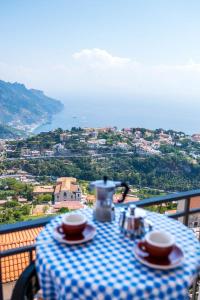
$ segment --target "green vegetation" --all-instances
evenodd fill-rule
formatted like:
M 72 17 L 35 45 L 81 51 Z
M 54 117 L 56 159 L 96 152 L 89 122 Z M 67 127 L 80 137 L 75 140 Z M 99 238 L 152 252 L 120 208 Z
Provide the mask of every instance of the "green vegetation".
M 70 159 L 71 164 L 65 164 L 65 159 L 48 159 L 44 160 L 40 159 L 32 161 L 15 161 L 15 165 L 34 175 L 41 176 L 55 176 L 59 177 L 64 176 L 71 176 L 82 180 L 91 181 L 102 177 L 106 174 L 110 179 L 127 181 L 130 184 L 140 188 L 147 187 L 164 190 L 165 191 L 181 191 L 199 188 L 200 184 L 200 165 L 189 160 L 180 155 L 175 155 L 167 154 L 164 156 L 140 157 L 135 155 L 123 156 L 120 155 L 111 157 L 107 157 L 103 160 L 99 160 L 91 157 L 75 158 Z M 4 168 L 9 168 L 14 162 L 8 162 L 0 163 L 0 169 L 2 164 Z
M 6 200 L 8 196 L 12 196 L 12 198 L 17 199 L 17 197 L 23 197 L 27 199 L 29 201 L 31 201 L 33 198 L 32 194 L 33 188 L 32 186 L 28 184 L 22 183 L 12 178 L 9 178 L 5 179 L 1 179 L 0 182 L 0 199 L 2 200 Z
M 63 207 L 59 209 L 58 213 L 61 213 L 59 214 L 70 212 L 70 209 Z
M 35 198 L 37 199 L 34 199 L 32 203 L 33 203 L 33 205 L 48 203 L 52 201 L 52 195 L 50 194 L 43 194 L 39 195 Z
M 11 178 L 7 179 L 1 179 L 0 182 L 0 200 L 7 200 L 7 202 L 1 207 L 0 208 L 0 223 L 12 223 L 18 221 L 23 221 L 25 217 L 30 215 L 31 207 L 31 203 L 27 204 L 22 204 L 17 201 L 18 197 L 22 197 L 25 198 L 29 201 L 33 200 L 32 191 L 33 189 L 31 185 L 28 185 Z
M 81 188 L 83 194 L 94 194 L 94 192 L 90 189 L 89 185 L 89 181 L 83 180 L 79 180 L 78 182 Z
M 172 210 L 176 210 L 177 208 L 177 204 L 169 202 L 170 203 L 168 203 L 157 205 L 147 207 L 146 209 L 151 211 L 160 213 L 162 214 L 166 212 L 167 211 Z
M 162 191 L 156 189 L 142 188 L 137 191 L 139 192 L 136 192 L 137 197 L 140 199 L 151 198 L 153 197 L 165 195 L 166 193 Z
M 178 132 L 171 130 L 163 131 L 162 129 L 150 130 L 143 128 L 133 128 L 127 133 L 125 129 L 121 131 L 111 130 L 104 132 L 98 132 L 98 139 L 105 139 L 106 143 L 102 146 L 95 150 L 98 155 L 96 157 L 90 154 L 87 142 L 89 138 L 93 137 L 92 133 L 86 135 L 83 129 L 74 127 L 71 131 L 64 131 L 59 128 L 51 132 L 41 133 L 24 140 L 9 143 L 10 147 L 15 149 L 14 156 L 20 156 L 21 150 L 23 148 L 34 150 L 52 149 L 53 146 L 60 143 L 60 134 L 64 133 L 68 135 L 66 139 L 61 145 L 70 151 L 70 155 L 80 154 L 84 157 L 70 157 L 66 159 L 60 157 L 48 159 L 25 160 L 4 161 L 0 162 L 0 173 L 7 169 L 15 167 L 19 168 L 39 177 L 48 183 L 49 176 L 53 178 L 64 176 L 72 176 L 78 178 L 84 192 L 89 194 L 89 190 L 86 182 L 101 178 L 106 174 L 110 179 L 126 181 L 139 188 L 147 187 L 167 191 L 181 191 L 199 188 L 200 184 L 200 166 L 198 157 L 194 159 L 191 153 L 200 154 L 200 143 L 191 142 L 193 141 L 182 132 Z M 161 142 L 159 147 L 160 155 L 147 155 L 145 156 L 137 154 L 136 147 L 132 142 L 136 134 L 139 134 L 139 138 L 144 140 L 148 143 L 159 140 L 160 135 L 165 137 L 170 134 L 172 142 L 167 144 Z M 131 149 L 130 155 L 124 155 L 126 150 L 114 147 L 120 142 L 127 144 Z M 114 155 L 107 155 L 112 150 Z M 0 192 L 0 198 L 2 197 Z
M 31 207 L 31 205 L 29 204 L 21 204 L 17 201 L 9 201 L 2 207 L 0 207 L 0 224 L 9 223 L 13 223 L 17 221 L 23 221 L 27 218 L 25 217 L 30 215 Z

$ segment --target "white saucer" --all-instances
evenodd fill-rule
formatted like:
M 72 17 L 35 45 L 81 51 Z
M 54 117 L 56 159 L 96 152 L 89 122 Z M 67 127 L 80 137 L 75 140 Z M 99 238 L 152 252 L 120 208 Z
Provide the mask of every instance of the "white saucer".
M 53 233 L 53 236 L 58 242 L 67 244 L 68 245 L 75 245 L 85 243 L 93 239 L 96 234 L 96 229 L 93 225 L 89 224 L 87 224 L 84 230 L 80 236 L 67 237 L 66 235 L 59 232 L 58 229 L 60 226 L 61 225 L 56 226 Z
M 181 265 L 183 261 L 184 257 L 184 255 L 181 249 L 181 248 L 176 245 L 175 244 L 171 252 L 168 256 L 167 258 L 160 260 L 162 259 L 159 260 L 154 257 L 151 257 L 147 252 L 143 250 L 141 245 L 142 243 L 143 242 L 138 242 L 140 243 L 136 244 L 133 250 L 135 256 L 137 260 L 141 262 L 143 264 L 151 268 L 163 270 L 168 270 L 173 269 Z

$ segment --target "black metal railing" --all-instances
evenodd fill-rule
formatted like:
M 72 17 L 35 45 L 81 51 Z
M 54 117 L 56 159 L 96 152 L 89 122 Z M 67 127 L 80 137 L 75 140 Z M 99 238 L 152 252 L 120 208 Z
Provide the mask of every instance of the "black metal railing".
M 165 203 L 184 201 L 184 209 L 181 211 L 168 215 L 169 217 L 177 219 L 181 217 L 183 217 L 183 224 L 187 226 L 188 226 L 189 216 L 190 215 L 195 214 L 200 212 L 200 204 L 199 202 L 199 207 L 194 209 L 190 209 L 190 204 L 191 198 L 195 197 L 200 196 L 200 189 L 196 190 L 194 190 L 185 192 L 181 192 L 157 197 L 149 198 L 133 202 L 139 207 L 147 207 L 155 205 L 157 205 Z M 127 206 L 126 202 L 119 205 L 122 206 Z M 131 202 L 127 203 L 130 204 Z
M 168 195 L 151 198 L 141 200 L 127 203 L 118 204 L 118 206 L 126 206 L 132 203 L 136 204 L 139 207 L 143 207 L 148 208 L 149 206 L 160 205 L 164 203 L 169 203 L 183 201 L 184 199 L 184 205 L 183 210 L 177 212 L 167 216 L 176 219 L 182 218 L 182 221 L 187 227 L 189 223 L 189 219 L 190 215 L 194 215 L 200 212 L 200 202 L 198 208 L 190 209 L 191 199 L 195 197 L 200 196 L 200 189 L 197 190 L 195 190 L 184 192 L 176 193 Z M 45 217 L 47 218 L 42 218 L 32 221 L 20 222 L 13 224 L 4 225 L 0 226 L 0 234 L 4 234 L 9 233 L 16 231 L 22 231 L 28 229 L 44 226 L 54 217 Z M 35 250 L 35 245 L 30 245 L 28 246 L 11 249 L 0 252 L 0 300 L 5 300 L 3 297 L 3 292 L 2 271 L 1 260 L 6 257 L 8 257 L 19 254 L 27 253 L 29 258 L 29 264 L 33 259 L 33 254 Z M 191 299 L 196 300 L 198 291 L 197 290 L 198 284 L 198 280 L 196 279 L 193 284 L 191 288 Z

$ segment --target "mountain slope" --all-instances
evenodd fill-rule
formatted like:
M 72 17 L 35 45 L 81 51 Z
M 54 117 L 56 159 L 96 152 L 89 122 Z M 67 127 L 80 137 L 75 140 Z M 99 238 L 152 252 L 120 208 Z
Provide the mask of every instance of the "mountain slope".
M 26 136 L 25 132 L 18 130 L 9 126 L 8 126 L 1 124 L 0 125 L 0 139 L 14 139 L 18 137 L 22 137 Z
M 45 96 L 43 92 L 38 90 L 32 89 L 27 89 L 23 84 L 15 83 L 11 83 L 0 80 L 0 122 L 5 123 L 14 127 L 22 129 L 24 125 L 32 126 L 37 124 L 40 125 L 46 122 L 51 120 L 52 115 L 60 111 L 63 106 L 61 102 L 53 99 L 49 97 Z

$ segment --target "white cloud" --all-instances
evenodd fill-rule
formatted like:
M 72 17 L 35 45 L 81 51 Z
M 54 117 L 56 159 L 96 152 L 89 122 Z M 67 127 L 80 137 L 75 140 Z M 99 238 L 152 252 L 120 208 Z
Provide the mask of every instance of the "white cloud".
M 39 68 L 31 68 L 23 66 L 16 66 L 3 63 L 0 63 L 0 78 L 9 81 L 18 81 L 26 84 L 31 87 L 42 89 L 52 95 L 69 93 L 74 94 L 78 93 L 84 95 L 84 93 L 90 93 L 95 96 L 96 93 L 102 92 L 106 93 L 111 92 L 116 94 L 120 93 L 124 95 L 144 95 L 151 99 L 155 96 L 175 97 L 182 99 L 182 97 L 200 97 L 200 64 L 190 59 L 186 64 L 177 64 L 171 65 L 167 64 L 159 65 L 147 65 L 129 58 L 122 57 L 113 55 L 105 50 L 95 48 L 93 49 L 83 49 L 73 54 L 71 58 L 66 59 L 66 62 L 50 65 L 48 67 L 42 66 Z
M 72 56 L 75 60 L 86 64 L 91 67 L 108 67 L 123 66 L 128 64 L 132 61 L 128 58 L 118 57 L 119 56 L 114 56 L 105 50 L 96 48 L 92 48 L 94 49 L 83 49 L 79 52 L 74 53 Z
M 160 65 L 150 65 L 142 64 L 141 62 L 122 57 L 114 56 L 103 49 L 84 49 L 79 52 L 73 54 L 73 59 L 76 60 L 77 82 L 79 82 L 79 87 L 82 88 L 87 87 L 87 89 L 110 90 L 118 93 L 119 90 L 123 95 L 129 94 L 145 95 L 150 97 L 163 95 L 166 96 L 178 97 L 189 96 L 200 96 L 200 65 L 191 59 L 187 63 L 170 65 L 166 64 Z

